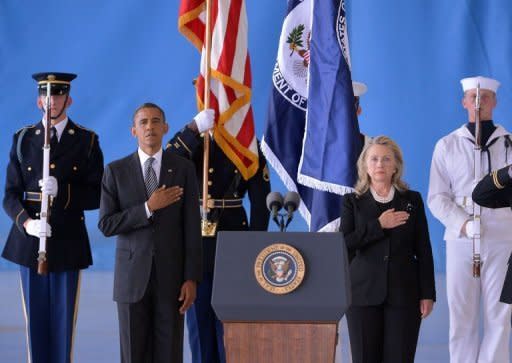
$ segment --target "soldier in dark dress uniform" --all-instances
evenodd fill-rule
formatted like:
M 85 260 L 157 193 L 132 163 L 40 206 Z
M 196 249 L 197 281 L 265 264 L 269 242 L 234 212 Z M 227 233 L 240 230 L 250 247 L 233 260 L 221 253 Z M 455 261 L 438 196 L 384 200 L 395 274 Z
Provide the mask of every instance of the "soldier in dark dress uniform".
M 20 266 L 22 291 L 27 327 L 29 361 L 35 363 L 64 363 L 72 361 L 72 347 L 80 280 L 80 271 L 92 264 L 91 252 L 84 219 L 84 210 L 91 210 L 99 207 L 103 161 L 103 156 L 95 133 L 71 121 L 65 113 L 73 101 L 69 95 L 70 83 L 77 75 L 64 73 L 40 73 L 32 75 L 39 85 L 38 107 L 44 112 L 43 120 L 47 120 L 45 107 L 47 81 L 52 80 L 51 98 L 52 135 L 50 157 L 50 177 L 42 181 L 44 129 L 42 121 L 18 130 L 14 136 L 7 169 L 3 207 L 13 222 L 2 256 Z M 37 263 L 41 223 L 39 216 L 43 189 L 49 195 L 53 196 L 50 208 L 50 217 L 47 232 L 47 251 L 48 275 L 37 275 Z
M 512 165 L 510 165 L 492 172 L 486 176 L 478 183 L 473 191 L 472 196 L 473 200 L 478 204 L 484 207 L 491 208 L 501 208 L 512 207 Z M 505 279 L 500 299 L 500 301 L 508 304 L 512 304 L 512 253 L 508 262 L 508 268 Z
M 217 231 L 264 231 L 268 229 L 269 213 L 266 207 L 266 197 L 270 190 L 269 174 L 265 159 L 258 146 L 259 158 L 259 168 L 255 175 L 245 181 L 237 168 L 212 139 L 210 143 L 209 173 L 208 178 L 210 207 L 209 220 L 217 223 Z M 222 324 L 216 316 L 211 305 L 213 275 L 216 241 L 215 237 L 203 237 L 203 278 L 197 289 L 197 297 L 194 304 L 187 312 L 187 323 L 193 363 L 213 363 L 225 362 L 225 356 Z M 203 132 L 213 127 L 214 110 L 206 110 L 199 113 L 190 124 L 186 126 L 171 139 L 167 146 L 170 151 L 177 153 L 192 160 L 196 166 L 196 171 L 199 185 L 202 185 L 203 163 Z M 242 203 L 246 193 L 249 198 L 251 206 L 250 223 Z

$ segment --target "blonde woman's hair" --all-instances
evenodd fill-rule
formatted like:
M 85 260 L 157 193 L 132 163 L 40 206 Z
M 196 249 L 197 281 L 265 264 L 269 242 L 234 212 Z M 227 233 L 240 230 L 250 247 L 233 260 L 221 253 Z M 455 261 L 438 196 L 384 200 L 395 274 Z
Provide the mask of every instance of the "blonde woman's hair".
M 382 145 L 389 148 L 394 156 L 396 171 L 392 176 L 391 184 L 399 191 L 403 191 L 408 190 L 408 185 L 402 180 L 403 170 L 404 169 L 402 152 L 397 144 L 393 140 L 386 136 L 378 136 L 371 139 L 364 148 L 357 162 L 358 172 L 358 179 L 355 188 L 355 193 L 358 195 L 362 195 L 369 189 L 371 182 L 370 176 L 368 174 L 366 164 L 366 159 L 370 148 L 375 145 Z

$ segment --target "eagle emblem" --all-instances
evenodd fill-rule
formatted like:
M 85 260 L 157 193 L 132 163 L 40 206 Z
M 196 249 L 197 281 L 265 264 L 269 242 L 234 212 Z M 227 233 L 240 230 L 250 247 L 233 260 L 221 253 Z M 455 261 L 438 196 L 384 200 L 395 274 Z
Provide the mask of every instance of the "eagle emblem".
M 312 32 L 308 31 L 306 37 L 304 34 L 305 28 L 305 24 L 299 24 L 291 30 L 291 31 L 288 35 L 286 43 L 287 43 L 291 51 L 289 55 L 291 57 L 295 54 L 300 58 L 293 61 L 293 66 L 294 74 L 299 77 L 303 78 L 307 78 L 307 71 L 309 66 L 310 60 L 310 43 L 311 33 Z M 304 40 L 306 44 L 304 47 Z
M 256 279 L 260 286 L 267 291 L 274 294 L 286 294 L 296 289 L 301 283 L 304 277 L 305 271 L 305 267 L 304 260 L 299 252 L 293 247 L 287 244 L 281 243 L 276 243 L 267 247 L 260 252 L 256 259 L 254 270 Z
M 285 282 L 289 278 L 292 273 L 292 270 L 290 270 L 290 260 L 282 256 L 278 256 L 273 258 L 270 262 L 270 266 L 272 271 L 271 276 L 276 282 L 280 283 Z

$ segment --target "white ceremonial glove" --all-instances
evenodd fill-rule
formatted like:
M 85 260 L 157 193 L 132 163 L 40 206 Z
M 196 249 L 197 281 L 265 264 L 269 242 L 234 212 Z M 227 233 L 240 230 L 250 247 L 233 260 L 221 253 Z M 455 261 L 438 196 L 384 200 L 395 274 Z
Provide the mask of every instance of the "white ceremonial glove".
M 197 128 L 199 132 L 200 133 L 204 132 L 212 128 L 214 124 L 215 112 L 213 109 L 205 109 L 197 114 L 194 118 Z
M 476 231 L 475 230 L 474 221 L 470 220 L 466 222 L 465 229 L 465 233 L 468 238 L 472 239 L 474 236 Z
M 41 220 L 39 219 L 34 219 L 27 222 L 25 229 L 27 233 L 28 234 L 37 238 L 43 237 L 46 235 L 42 234 L 41 227 Z M 46 237 L 51 237 L 51 227 L 47 222 L 46 227 L 47 225 L 47 230 Z
M 56 178 L 52 176 L 49 176 L 49 177 L 39 180 L 39 185 L 41 189 L 42 192 L 47 194 L 53 197 L 56 197 L 58 192 L 58 183 Z

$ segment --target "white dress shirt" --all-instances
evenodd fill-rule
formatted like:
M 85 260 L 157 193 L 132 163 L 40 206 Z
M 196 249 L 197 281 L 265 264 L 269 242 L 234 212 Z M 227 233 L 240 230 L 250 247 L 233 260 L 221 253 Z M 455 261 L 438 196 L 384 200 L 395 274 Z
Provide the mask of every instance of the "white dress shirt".
M 64 130 L 67 125 L 68 121 L 68 117 L 67 117 L 55 125 L 51 125 L 56 128 L 57 138 L 60 143 L 60 140 L 64 131 Z
M 145 171 L 145 167 L 144 167 L 146 160 L 152 157 L 155 159 L 152 164 L 152 167 L 155 172 L 157 178 L 157 182 L 159 182 L 161 166 L 162 164 L 162 158 L 163 150 L 161 149 L 153 155 L 147 155 L 139 146 L 138 153 L 142 171 L 143 178 L 146 179 Z M 147 217 L 150 218 L 153 213 L 149 209 L 148 205 L 146 200 L 145 204 L 145 208 Z

